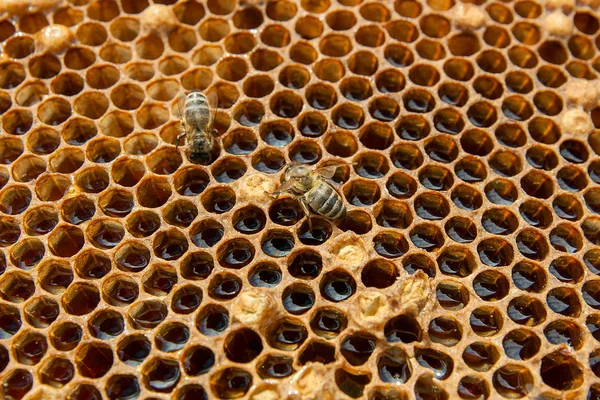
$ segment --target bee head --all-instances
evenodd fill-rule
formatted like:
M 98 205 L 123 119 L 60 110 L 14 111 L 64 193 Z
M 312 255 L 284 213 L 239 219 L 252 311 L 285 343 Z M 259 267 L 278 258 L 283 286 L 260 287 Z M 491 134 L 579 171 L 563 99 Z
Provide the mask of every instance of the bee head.
M 210 160 L 210 154 L 206 153 L 196 152 L 192 152 L 189 154 L 189 158 L 192 163 L 199 164 L 208 164 Z

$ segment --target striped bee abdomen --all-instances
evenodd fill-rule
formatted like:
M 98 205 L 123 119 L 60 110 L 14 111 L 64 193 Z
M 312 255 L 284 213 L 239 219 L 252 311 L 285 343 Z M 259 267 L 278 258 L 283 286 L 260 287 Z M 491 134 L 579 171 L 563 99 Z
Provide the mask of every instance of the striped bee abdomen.
M 342 198 L 336 190 L 329 184 L 323 181 L 319 181 L 319 183 L 312 188 L 306 195 L 307 202 L 314 212 L 327 218 L 335 220 L 341 219 L 346 216 L 346 209 Z
M 186 124 L 198 130 L 205 131 L 209 122 L 210 114 L 210 107 L 206 98 L 205 95 L 199 92 L 192 92 L 186 97 L 184 117 Z

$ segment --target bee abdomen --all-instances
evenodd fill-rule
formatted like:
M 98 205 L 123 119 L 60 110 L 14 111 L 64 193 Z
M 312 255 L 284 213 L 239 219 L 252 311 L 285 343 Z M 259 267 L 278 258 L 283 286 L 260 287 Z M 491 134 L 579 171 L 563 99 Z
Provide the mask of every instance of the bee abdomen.
M 329 185 L 325 183 L 320 183 L 307 194 L 307 199 L 309 204 L 315 212 L 329 219 L 336 220 L 344 218 L 346 214 L 346 209 L 343 200 L 337 191 Z
M 202 129 L 208 124 L 209 120 L 210 111 L 208 103 L 205 96 L 202 94 L 197 92 L 193 92 L 188 95 L 185 105 L 185 120 L 188 124 L 196 127 Z

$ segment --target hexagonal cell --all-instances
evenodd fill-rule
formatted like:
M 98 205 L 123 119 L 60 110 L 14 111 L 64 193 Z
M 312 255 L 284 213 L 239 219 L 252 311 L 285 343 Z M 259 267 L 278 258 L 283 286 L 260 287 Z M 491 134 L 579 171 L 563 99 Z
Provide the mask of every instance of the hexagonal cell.
M 274 321 L 268 328 L 266 339 L 270 346 L 279 350 L 292 351 L 298 349 L 308 337 L 308 331 L 301 321 L 290 317 L 287 317 Z
M 119 189 L 110 189 L 101 195 L 98 202 L 101 209 L 105 215 L 113 217 L 121 218 L 126 216 L 133 210 L 134 206 L 133 194 L 125 190 Z
M 60 146 L 60 137 L 57 132 L 52 129 L 41 127 L 28 134 L 26 141 L 27 148 L 33 153 L 38 155 L 51 154 Z M 66 127 L 70 125 L 67 123 L 63 132 L 67 130 Z
M 300 364 L 304 365 L 310 362 L 316 362 L 324 364 L 328 364 L 335 361 L 335 348 L 330 344 L 326 342 L 318 340 L 315 340 L 308 343 L 304 348 L 300 354 L 299 359 Z
M 31 325 L 37 328 L 45 328 L 52 324 L 58 317 L 60 312 L 59 305 L 52 298 L 44 296 L 40 296 L 29 301 L 25 306 L 24 312 L 26 321 Z
M 37 267 L 39 283 L 43 289 L 52 294 L 58 295 L 64 292 L 72 282 L 74 278 L 73 272 L 68 262 L 57 259 L 48 259 L 42 261 Z
M 157 234 L 153 241 L 153 251 L 156 256 L 167 261 L 179 259 L 188 249 L 188 243 L 186 238 L 180 231 L 175 228 L 172 228 L 166 231 L 163 231 Z
M 134 327 L 138 329 L 152 329 L 160 324 L 168 315 L 168 309 L 163 302 L 156 300 L 147 300 L 135 303 L 129 310 L 128 315 Z
M 544 322 L 547 316 L 547 312 L 544 304 L 537 299 L 526 295 L 522 295 L 511 300 L 507 308 L 507 314 L 513 321 L 521 325 L 530 326 L 535 326 Z
M 521 398 L 526 396 L 534 387 L 534 378 L 530 371 L 524 366 L 509 363 L 496 370 L 492 380 L 494 388 L 504 397 L 511 398 Z
M 514 257 L 514 249 L 510 243 L 500 238 L 488 238 L 490 239 L 485 239 L 480 242 L 477 247 L 477 251 L 480 261 L 486 265 L 494 267 L 510 265 Z M 529 231 L 523 230 L 519 235 L 529 238 Z
M 556 320 L 548 324 L 544 329 L 544 334 L 547 340 L 552 344 L 559 345 L 564 343 L 576 350 L 580 348 L 583 344 L 583 340 L 581 336 L 582 332 L 580 327 L 576 323 L 563 319 Z
M 47 165 L 45 161 L 40 158 L 36 156 L 30 155 L 32 156 L 26 156 L 19 158 L 16 162 L 12 164 L 12 168 L 11 170 L 14 181 L 26 183 L 33 181 L 46 171 Z
M 196 320 L 196 327 L 203 335 L 210 336 L 218 336 L 229 327 L 229 314 L 226 309 L 218 305 L 207 305 L 198 313 Z
M 78 253 L 84 245 L 85 241 L 83 232 L 77 227 L 65 225 L 60 225 L 50 235 L 48 239 L 49 250 L 56 256 L 66 258 L 70 257 Z
M 465 348 L 462 357 L 466 364 L 472 369 L 476 371 L 483 372 L 490 370 L 498 361 L 500 357 L 500 353 L 494 345 L 484 342 L 474 342 Z
M 561 189 L 573 192 L 577 192 L 582 190 L 586 187 L 588 183 L 586 175 L 582 170 L 576 167 L 572 166 L 564 167 L 557 172 L 558 183 Z
M 177 361 L 169 359 L 156 357 L 150 360 L 144 367 L 143 373 L 144 377 L 144 382 L 147 388 L 153 391 L 167 393 L 171 392 L 176 386 L 179 381 L 181 373 Z
M 542 268 L 536 264 L 528 261 L 522 261 L 514 265 L 512 272 L 512 277 L 514 285 L 519 289 L 536 293 L 541 291 L 545 288 L 547 280 L 546 274 Z
M 142 278 L 142 286 L 145 292 L 149 293 L 155 296 L 167 296 L 173 287 L 177 282 L 177 275 L 174 268 L 167 264 L 155 264 L 146 272 Z
M 141 391 L 139 383 L 136 377 L 132 375 L 117 374 L 110 377 L 107 382 L 106 387 L 106 393 L 109 399 L 113 400 L 121 398 L 125 396 L 139 396 Z
M 118 311 L 108 310 L 101 310 L 94 314 L 88 321 L 88 328 L 92 336 L 99 339 L 106 340 L 112 339 L 120 335 L 125 330 L 125 322 L 123 317 Z
M 26 270 L 33 268 L 41 261 L 45 254 L 45 249 L 43 244 L 39 239 L 33 238 L 27 238 L 20 241 L 10 248 L 10 261 L 19 268 Z
M 131 336 L 124 337 L 117 345 L 116 351 L 117 355 L 122 362 L 131 366 L 136 366 L 142 363 L 144 360 L 150 353 L 152 345 L 146 337 L 142 335 L 129 335 Z
M 58 357 L 48 359 L 41 367 L 40 376 L 41 382 L 47 385 L 60 388 L 69 383 L 75 376 L 75 368 L 72 363 L 72 362 L 65 358 Z
M 75 283 L 68 288 L 62 296 L 62 304 L 64 308 L 69 314 L 76 315 L 84 315 L 90 313 L 96 308 L 100 301 L 100 291 L 93 285 L 85 283 Z
M 211 387 L 212 391 L 222 398 L 234 398 L 243 397 L 251 388 L 253 380 L 251 374 L 243 369 L 235 367 L 229 367 L 218 372 L 211 378 Z
M 23 332 L 14 338 L 14 347 L 13 349 L 16 360 L 20 363 L 26 365 L 37 365 L 45 355 L 48 349 L 48 343 L 45 336 L 36 332 L 31 331 L 29 332 Z
M 500 311 L 496 308 L 488 306 L 485 306 L 474 309 L 470 316 L 469 321 L 471 329 L 478 335 L 484 337 L 488 337 L 496 335 L 501 330 L 504 323 L 503 317 Z
M 27 234 L 33 236 L 44 235 L 49 233 L 58 225 L 58 213 L 55 207 L 51 206 L 38 206 L 30 210 L 24 215 L 23 222 L 24 228 Z
M 96 219 L 86 228 L 86 235 L 92 244 L 96 247 L 102 249 L 110 249 L 116 247 L 123 238 L 125 234 L 125 231 L 121 224 L 111 219 Z
M 0 283 L 0 296 L 5 300 L 15 303 L 20 303 L 30 298 L 35 292 L 35 286 L 33 280 L 28 277 L 30 276 L 18 271 L 14 271 L 4 275 Z
M 175 313 L 182 314 L 189 314 L 195 311 L 199 306 L 202 301 L 203 295 L 202 290 L 196 287 L 188 285 L 177 289 L 172 298 L 171 304 L 171 308 Z
M 100 193 L 108 187 L 110 180 L 109 176 L 105 169 L 101 167 L 88 167 L 88 168 L 80 171 L 76 174 L 74 180 L 75 184 L 82 192 L 91 193 Z
M 418 271 L 422 271 L 431 278 L 435 277 L 436 273 L 435 263 L 427 256 L 421 253 L 417 253 L 415 254 L 410 254 L 403 258 L 402 263 L 402 267 L 408 274 L 413 275 Z M 441 259 L 444 255 L 445 251 L 438 259 Z
M 1 389 L 3 396 L 9 398 L 22 399 L 32 388 L 34 383 L 34 379 L 31 373 L 23 369 L 14 369 L 3 376 Z
M 76 356 L 78 370 L 81 375 L 92 379 L 104 376 L 111 368 L 114 360 L 113 353 L 108 345 L 96 341 L 85 344 L 77 350 Z
M 275 263 L 267 262 L 260 262 L 250 270 L 248 274 L 248 280 L 251 285 L 255 287 L 273 288 L 277 286 L 281 282 L 282 278 L 282 273 L 280 268 Z
M 284 288 L 282 295 L 282 303 L 286 311 L 294 315 L 300 315 L 309 311 L 315 305 L 315 294 L 311 287 L 305 284 L 300 283 L 296 283 Z

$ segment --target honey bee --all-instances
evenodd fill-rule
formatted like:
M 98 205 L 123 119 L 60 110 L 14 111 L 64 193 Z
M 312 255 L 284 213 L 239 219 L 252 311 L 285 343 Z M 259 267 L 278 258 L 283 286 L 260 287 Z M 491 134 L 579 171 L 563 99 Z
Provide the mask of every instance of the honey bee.
M 330 180 L 334 175 L 336 171 L 342 164 L 338 164 L 312 169 L 306 165 L 292 164 L 286 167 L 283 181 L 276 191 L 269 194 L 277 198 L 282 193 L 290 193 L 298 199 L 310 224 L 309 209 L 315 213 L 331 220 L 341 220 L 345 218 L 347 211 L 342 197 L 334 186 Z
M 176 147 L 178 147 L 182 138 L 186 136 L 190 162 L 197 164 L 208 164 L 216 151 L 218 151 L 215 138 L 217 131 L 212 127 L 214 120 L 216 111 L 218 104 L 218 100 L 216 92 L 211 92 L 206 95 L 199 91 L 191 91 L 184 99 L 180 98 L 179 108 L 181 116 L 181 121 L 184 131 L 176 137 Z

